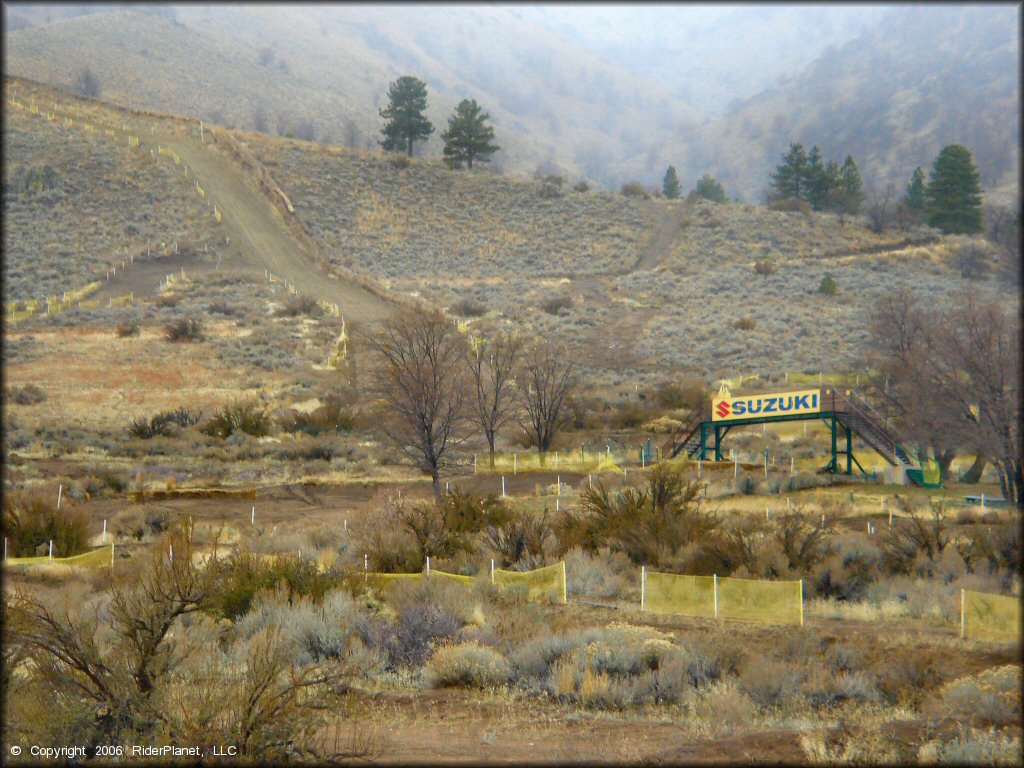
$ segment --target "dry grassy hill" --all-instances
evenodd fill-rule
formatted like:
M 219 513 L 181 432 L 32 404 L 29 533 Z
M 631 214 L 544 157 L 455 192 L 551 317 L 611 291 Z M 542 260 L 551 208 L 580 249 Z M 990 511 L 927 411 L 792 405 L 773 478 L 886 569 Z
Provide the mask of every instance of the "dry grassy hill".
M 400 159 L 377 152 L 346 149 L 252 133 L 232 134 L 260 171 L 279 183 L 295 207 L 295 224 L 310 234 L 316 255 L 341 274 L 360 273 L 396 294 L 416 294 L 478 324 L 496 323 L 569 343 L 591 371 L 616 383 L 685 368 L 704 376 L 848 369 L 862 357 L 872 303 L 883 294 L 905 285 L 940 302 L 968 289 L 1017 302 L 998 264 L 988 278 L 967 282 L 956 268 L 956 256 L 968 242 L 924 230 L 875 234 L 858 220 L 842 222 L 832 215 L 777 212 L 756 206 L 643 200 L 606 192 L 583 192 L 551 179 L 522 180 L 481 172 L 452 172 L 437 161 Z M 7 168 L 8 256 L 4 267 L 13 299 L 66 290 L 68 282 L 99 278 L 118 254 L 143 251 L 150 240 L 166 247 L 172 238 L 200 244 L 213 239 L 227 269 L 247 265 L 251 275 L 263 276 L 263 263 L 237 248 L 246 230 L 215 223 L 188 183 L 177 184 L 154 156 L 68 130 L 37 115 L 14 111 L 5 137 L 15 161 Z M 243 191 L 252 187 L 253 167 L 244 167 L 220 140 L 211 148 L 167 129 L 172 140 L 217 171 L 210 188 Z M 271 235 L 286 237 L 266 256 L 294 266 L 311 288 L 349 290 L 343 282 L 326 281 L 306 256 L 291 256 L 283 221 Z M 245 362 L 290 359 L 286 337 Z M 186 265 L 188 271 L 212 271 L 214 258 L 203 249 Z M 839 284 L 836 297 L 817 293 L 826 272 Z M 184 295 L 176 312 L 209 312 Z M 60 158 L 60 170 L 32 169 L 45 158 Z M 153 292 L 163 274 L 156 269 L 139 293 Z M 118 111 L 99 102 L 76 102 L 93 111 Z M 770 262 L 769 275 L 756 272 L 755 262 Z M 220 242 L 228 231 L 239 235 L 230 245 Z M 78 217 L 85 211 L 91 226 L 83 228 Z M 63 180 L 73 168 L 91 170 Z M 79 322 L 73 314 L 52 322 Z M 278 216 L 268 207 L 268 223 Z M 41 248 L 48 258 L 32 258 Z
M 333 148 L 246 133 L 242 138 L 288 191 L 300 217 L 323 244 L 326 255 L 340 265 L 367 271 L 398 292 L 416 292 L 465 316 L 484 315 L 526 331 L 568 339 L 595 368 L 654 370 L 666 365 L 690 367 L 702 374 L 719 375 L 740 371 L 833 370 L 853 367 L 864 352 L 869 314 L 877 297 L 906 285 L 940 302 L 968 288 L 1016 302 L 1015 293 L 997 269 L 988 280 L 966 281 L 955 268 L 955 256 L 967 241 L 924 229 L 876 234 L 860 220 L 842 222 L 835 215 L 782 212 L 751 205 L 644 201 L 604 192 L 577 193 L 565 185 L 556 192 L 541 180 L 515 180 L 484 173 L 451 172 L 437 162 L 414 161 L 407 167 L 384 154 Z M 823 296 L 817 292 L 826 272 L 838 282 L 838 296 Z M 771 261 L 775 271 L 767 276 L 754 273 L 757 261 Z

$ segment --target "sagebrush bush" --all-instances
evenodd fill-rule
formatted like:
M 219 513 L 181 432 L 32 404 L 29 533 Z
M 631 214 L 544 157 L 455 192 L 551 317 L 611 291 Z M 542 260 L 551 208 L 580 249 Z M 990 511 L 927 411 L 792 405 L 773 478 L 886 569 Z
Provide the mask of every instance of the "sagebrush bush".
M 798 694 L 803 680 L 802 670 L 798 665 L 778 659 L 770 658 L 748 666 L 741 677 L 741 687 L 759 706 L 767 708 L 781 706 Z
M 488 310 L 485 304 L 473 298 L 463 298 L 456 302 L 451 307 L 451 311 L 455 314 L 464 317 L 481 317 L 485 315 Z
M 284 584 L 290 599 L 307 596 L 319 602 L 327 592 L 340 586 L 340 577 L 320 572 L 316 562 L 288 555 L 277 555 L 270 559 L 242 551 L 217 561 L 211 567 L 215 573 L 215 587 L 208 601 L 211 610 L 224 618 L 234 619 L 248 612 L 257 593 Z
M 164 336 L 167 341 L 177 343 L 184 343 L 201 341 L 205 338 L 201 319 L 185 316 L 165 325 Z
M 1019 722 L 1021 717 L 1021 670 L 1019 666 L 1006 665 L 990 669 L 973 676 L 964 677 L 946 684 L 937 693 L 938 708 L 945 716 L 960 717 L 972 716 L 996 723 L 1006 723 Z
M 16 490 L 5 493 L 3 501 L 3 528 L 10 557 L 31 557 L 49 554 L 49 542 L 53 541 L 54 557 L 67 557 L 87 551 L 90 534 L 88 521 L 84 513 L 64 502 L 59 510 L 56 505 L 56 494 Z
M 272 424 L 272 420 L 268 411 L 255 402 L 240 403 L 236 402 L 223 406 L 202 428 L 203 433 L 220 438 L 226 438 L 237 432 L 260 438 L 269 434 Z
M 436 687 L 449 687 L 460 686 L 480 688 L 494 687 L 505 684 L 509 681 L 511 670 L 509 663 L 505 657 L 491 648 L 481 646 L 474 641 L 455 645 L 443 645 L 435 651 L 429 662 L 430 681 Z
M 994 727 L 986 730 L 971 728 L 962 730 L 961 735 L 949 740 L 936 739 L 930 740 L 921 746 L 918 752 L 918 759 L 921 764 L 979 765 L 1001 765 L 1012 766 L 1020 764 L 1022 747 L 1020 738 L 1006 733 L 998 733 Z
M 137 336 L 139 335 L 141 326 L 138 320 L 134 319 L 127 319 L 118 323 L 115 329 L 116 335 L 120 338 L 125 338 Z
M 285 304 L 276 310 L 276 315 L 284 317 L 296 317 L 300 315 L 315 317 L 322 315 L 324 312 L 314 297 L 303 294 L 290 295 Z
M 47 398 L 45 391 L 35 384 L 27 384 L 23 386 L 14 388 L 9 395 L 12 402 L 21 405 L 35 405 L 44 402 Z

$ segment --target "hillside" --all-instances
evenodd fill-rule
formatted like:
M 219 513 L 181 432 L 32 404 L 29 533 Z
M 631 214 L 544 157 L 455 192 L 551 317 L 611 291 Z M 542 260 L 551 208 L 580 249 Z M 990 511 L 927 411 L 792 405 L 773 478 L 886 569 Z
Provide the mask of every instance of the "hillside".
M 631 368 L 654 371 L 668 364 L 716 377 L 733 371 L 850 369 L 865 351 L 869 316 L 876 298 L 905 286 L 941 302 L 968 288 L 1015 303 L 1016 297 L 997 266 L 988 280 L 965 281 L 955 267 L 955 256 L 966 241 L 923 229 L 877 235 L 863 221 L 841 222 L 834 215 L 779 212 L 752 205 L 642 201 L 604 192 L 549 191 L 541 181 L 516 181 L 486 173 L 451 172 L 436 161 L 417 161 L 401 169 L 386 155 L 247 134 L 241 137 L 288 191 L 300 217 L 324 244 L 324 253 L 340 265 L 368 271 L 396 292 L 418 293 L 458 313 L 565 340 L 594 368 L 618 372 Z M 819 296 L 817 290 L 826 272 L 841 286 L 837 297 Z M 756 260 L 770 260 L 778 271 L 765 277 L 753 273 Z
M 725 117 L 702 128 L 702 142 L 683 139 L 665 146 L 651 166 L 653 172 L 679 157 L 689 158 L 695 176 L 708 167 L 725 186 L 756 202 L 789 143 L 800 140 L 807 147 L 817 144 L 826 158 L 855 156 L 867 189 L 892 183 L 901 192 L 918 165 L 928 170 L 943 145 L 961 142 L 973 152 L 985 187 L 994 188 L 1006 183 L 1017 184 L 1020 151 L 1019 6 L 930 6 L 897 9 L 880 25 L 841 47 L 834 48 L 780 85 L 734 106 Z
M 996 254 L 988 278 L 967 281 L 957 269 L 957 254 L 971 243 L 923 229 L 875 234 L 860 220 L 841 222 L 833 215 L 771 211 L 757 206 L 644 200 L 601 191 L 580 192 L 557 180 L 519 180 L 483 171 L 452 172 L 439 161 L 415 159 L 408 163 L 379 152 L 326 147 L 310 142 L 220 130 L 201 142 L 195 124 L 166 116 L 137 114 L 18 81 L 19 98 L 52 101 L 106 125 L 123 117 L 141 133 L 141 147 L 121 147 L 104 134 L 89 135 L 33 113 L 14 109 L 5 133 L 5 149 L 17 156 L 5 179 L 7 211 L 5 275 L 12 300 L 71 289 L 105 274 L 113 256 L 142 256 L 149 242 L 161 259 L 177 256 L 170 270 L 136 264 L 112 278 L 101 299 L 135 292 L 142 301 L 151 300 L 168 270 L 207 274 L 223 268 L 263 282 L 269 270 L 304 293 L 336 303 L 348 319 L 381 319 L 389 306 L 360 285 L 395 296 L 419 296 L 483 327 L 497 324 L 569 343 L 593 374 L 621 382 L 626 375 L 659 376 L 668 368 L 714 377 L 752 371 L 851 369 L 864 352 L 873 300 L 904 285 L 940 303 L 968 288 L 1012 303 L 1018 300 Z M 154 150 L 176 151 L 191 174 L 203 177 L 207 199 L 197 196 L 191 179 L 174 178 L 170 159 Z M 62 316 L 52 322 L 112 322 L 117 312 Z M 177 314 L 210 311 L 185 293 L 175 305 Z M 840 286 L 835 298 L 816 293 L 827 272 Z M 281 194 L 295 209 L 287 218 L 271 203 Z M 774 265 L 769 275 L 755 273 L 758 260 Z M 263 360 L 288 354 L 288 340 L 276 353 L 262 353 Z M 174 254 L 167 236 L 179 238 L 183 252 Z M 39 316 L 26 327 L 43 327 L 52 320 Z M 89 217 L 85 229 L 74 216 L 83 212 Z M 61 161 L 48 172 L 43 157 Z M 224 216 L 214 221 L 211 198 Z
M 491 115 L 501 147 L 493 168 L 524 177 L 540 168 L 614 188 L 630 178 L 657 187 L 668 164 L 676 165 L 686 190 L 705 172 L 718 177 L 733 197 L 760 203 L 770 172 L 791 140 L 820 146 L 828 158 L 854 154 L 867 186 L 904 185 L 916 165 L 928 167 L 943 144 L 960 141 L 973 150 L 988 188 L 1015 182 L 1019 141 L 1016 131 L 1019 97 L 1017 6 L 920 6 L 860 14 L 848 29 L 823 11 L 794 15 L 789 29 L 767 10 L 750 16 L 723 15 L 673 36 L 671 28 L 654 36 L 659 45 L 644 54 L 616 48 L 614 33 L 598 34 L 585 24 L 568 28 L 560 16 L 528 8 L 465 5 L 452 15 L 425 6 L 145 6 L 70 18 L 6 33 L 6 70 L 67 87 L 83 65 L 99 76 L 104 94 L 118 101 L 280 135 L 286 133 L 351 147 L 376 147 L 388 82 L 411 72 L 428 82 L 428 114 L 437 132 L 420 150 L 424 157 L 438 157 L 447 117 L 461 97 L 473 96 Z M 702 115 L 678 95 L 703 92 L 705 81 L 717 106 Z M 731 28 L 734 38 L 709 51 L 707 41 L 724 39 Z M 799 34 L 814 36 L 815 45 L 800 46 Z M 767 74 L 789 72 L 781 82 Z M 781 54 L 776 42 L 792 40 Z M 694 35 L 703 43 L 684 46 Z
M 559 167 L 576 176 L 600 177 L 603 160 L 656 140 L 645 127 L 655 123 L 661 132 L 696 125 L 696 114 L 662 88 L 610 66 L 594 55 L 521 21 L 500 8 L 466 6 L 451 20 L 427 9 L 408 6 L 239 7 L 215 6 L 176 6 L 173 19 L 135 9 L 84 16 L 7 34 L 6 70 L 64 87 L 70 86 L 78 68 L 87 65 L 99 76 L 105 96 L 129 105 L 195 116 L 214 122 L 298 135 L 351 146 L 376 146 L 381 122 L 376 110 L 385 105 L 388 82 L 410 72 L 425 80 L 431 92 L 428 114 L 437 130 L 422 152 L 440 154 L 440 134 L 457 102 L 469 94 L 491 113 L 501 148 L 494 165 L 524 175 L 540 167 Z

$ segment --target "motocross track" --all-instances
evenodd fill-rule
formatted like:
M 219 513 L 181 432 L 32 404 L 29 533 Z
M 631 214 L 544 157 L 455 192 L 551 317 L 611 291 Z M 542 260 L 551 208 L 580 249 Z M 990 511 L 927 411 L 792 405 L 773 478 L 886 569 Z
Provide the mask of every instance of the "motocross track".
M 188 168 L 189 182 L 194 186 L 197 178 L 206 193 L 206 199 L 216 203 L 228 236 L 247 255 L 252 266 L 288 280 L 298 291 L 336 304 L 347 319 L 371 323 L 387 319 L 396 309 L 396 305 L 355 284 L 345 282 L 330 275 L 318 264 L 316 256 L 291 233 L 279 212 L 238 164 L 221 151 L 189 136 L 158 134 L 140 137 L 143 146 L 150 144 L 173 148 Z

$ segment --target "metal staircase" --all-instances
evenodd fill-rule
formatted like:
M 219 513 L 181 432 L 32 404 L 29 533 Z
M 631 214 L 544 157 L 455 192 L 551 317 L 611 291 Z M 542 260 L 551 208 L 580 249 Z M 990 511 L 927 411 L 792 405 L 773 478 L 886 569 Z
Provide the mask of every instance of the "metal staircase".
M 913 466 L 914 463 L 907 451 L 898 441 L 898 436 L 889 424 L 887 419 L 883 417 L 865 400 L 852 390 L 847 390 L 848 396 L 833 388 L 822 391 L 822 410 L 828 405 L 843 425 L 855 434 L 893 466 Z
M 662 447 L 662 454 L 668 458 L 674 458 L 685 450 L 686 457 L 691 458 L 700 449 L 700 437 L 701 423 L 711 419 L 710 408 L 701 408 L 694 411 L 686 422 L 672 434 Z

